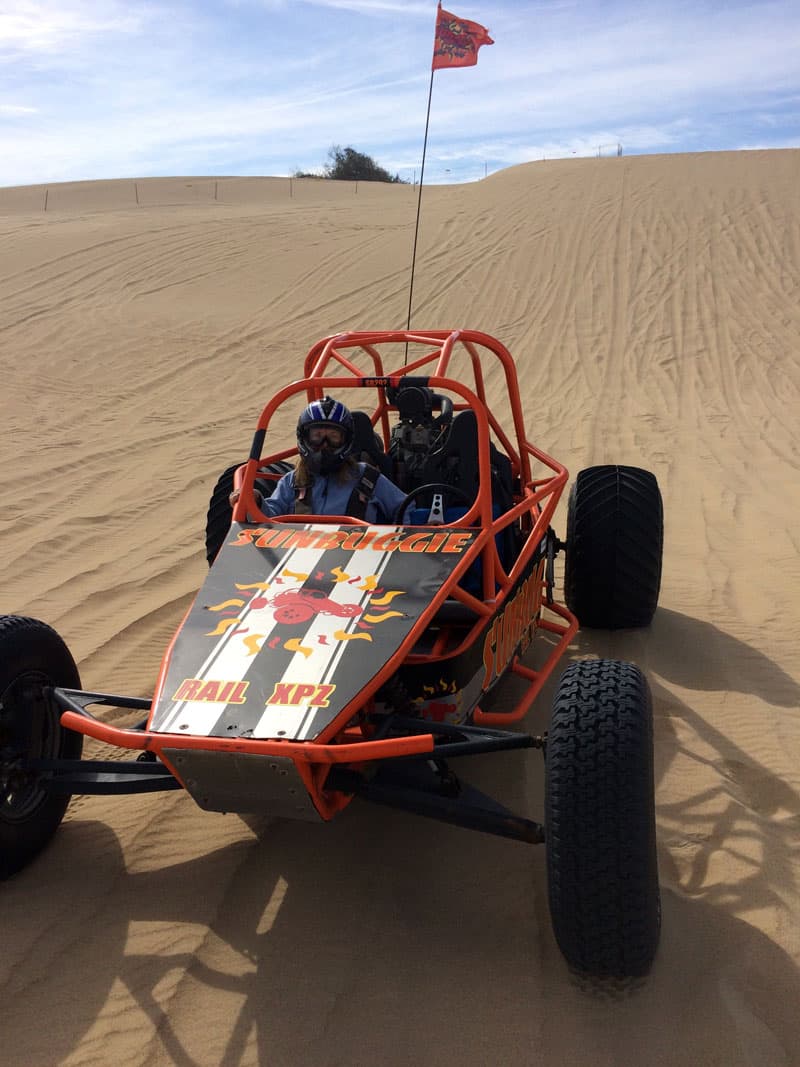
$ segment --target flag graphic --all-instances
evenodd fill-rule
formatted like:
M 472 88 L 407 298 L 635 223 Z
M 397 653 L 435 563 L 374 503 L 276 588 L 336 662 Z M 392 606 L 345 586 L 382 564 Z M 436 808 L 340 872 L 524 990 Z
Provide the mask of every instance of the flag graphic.
M 438 9 L 433 53 L 432 70 L 453 67 L 462 67 L 476 65 L 478 57 L 478 49 L 483 45 L 490 45 L 494 43 L 485 27 L 473 21 L 462 19 L 443 9 L 440 2 Z

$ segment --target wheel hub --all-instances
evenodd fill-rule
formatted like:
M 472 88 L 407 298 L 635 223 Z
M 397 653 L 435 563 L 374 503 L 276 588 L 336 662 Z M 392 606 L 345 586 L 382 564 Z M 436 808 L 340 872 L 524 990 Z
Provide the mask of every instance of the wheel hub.
M 18 676 L 0 696 L 0 819 L 9 822 L 21 821 L 29 817 L 47 798 L 47 792 L 42 786 L 42 774 L 29 769 L 28 762 L 32 759 L 53 758 L 59 755 L 58 711 L 47 690 L 51 684 L 50 679 L 37 671 Z

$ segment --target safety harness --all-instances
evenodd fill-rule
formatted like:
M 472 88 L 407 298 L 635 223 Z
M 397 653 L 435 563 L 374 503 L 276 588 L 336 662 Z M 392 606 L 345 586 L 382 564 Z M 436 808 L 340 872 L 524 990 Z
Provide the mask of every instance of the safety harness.
M 346 512 L 347 516 L 364 520 L 367 506 L 373 495 L 380 472 L 372 465 L 365 463 L 358 481 L 354 487 L 349 498 Z M 295 499 L 294 514 L 313 514 L 312 499 L 313 476 L 311 482 L 301 486 L 294 485 Z

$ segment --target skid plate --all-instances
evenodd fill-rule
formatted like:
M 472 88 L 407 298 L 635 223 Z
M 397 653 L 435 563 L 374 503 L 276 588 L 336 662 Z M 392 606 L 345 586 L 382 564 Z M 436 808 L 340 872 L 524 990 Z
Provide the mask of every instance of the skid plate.
M 321 821 L 321 817 L 314 806 L 294 763 L 290 758 L 279 756 L 164 748 L 163 755 L 175 770 L 198 805 L 207 811 L 265 814 L 301 820 Z

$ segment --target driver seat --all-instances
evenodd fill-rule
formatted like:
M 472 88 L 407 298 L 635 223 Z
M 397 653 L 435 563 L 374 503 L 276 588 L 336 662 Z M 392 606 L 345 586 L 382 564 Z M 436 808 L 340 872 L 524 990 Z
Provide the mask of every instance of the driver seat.
M 447 439 L 441 451 L 428 459 L 425 466 L 422 484 L 442 482 L 462 491 L 472 503 L 477 495 L 479 483 L 477 420 L 475 413 L 471 410 L 465 410 L 458 413 L 453 419 Z
M 479 468 L 477 418 L 474 410 L 466 409 L 458 413 L 453 420 L 448 438 L 441 452 L 429 458 L 424 471 L 424 483 L 441 482 L 460 489 L 473 504 L 479 489 Z M 511 509 L 514 503 L 512 469 L 510 459 L 496 448 L 495 443 L 490 443 L 490 461 L 493 513 L 496 517 Z M 504 528 L 496 537 L 498 552 L 504 567 L 509 568 L 519 549 L 513 525 Z M 460 502 L 445 508 L 445 520 L 455 523 L 468 509 Z M 414 510 L 412 522 L 423 525 L 429 513 L 428 507 Z M 479 572 L 468 576 L 465 586 L 475 585 L 479 577 Z
M 448 438 L 440 454 L 430 459 L 425 471 L 426 483 L 442 482 L 459 489 L 473 502 L 479 490 L 479 468 L 477 418 L 474 411 L 468 409 L 462 411 L 454 418 Z M 510 460 L 490 441 L 490 464 L 492 497 L 495 513 L 500 515 L 514 505 L 512 468 Z

